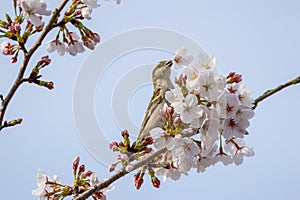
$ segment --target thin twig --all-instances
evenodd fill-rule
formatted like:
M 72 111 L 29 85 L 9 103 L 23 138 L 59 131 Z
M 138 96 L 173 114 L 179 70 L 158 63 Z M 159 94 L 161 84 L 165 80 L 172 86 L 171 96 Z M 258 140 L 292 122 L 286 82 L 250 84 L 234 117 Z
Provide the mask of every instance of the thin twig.
M 277 87 L 273 89 L 268 90 L 265 92 L 260 96 L 255 99 L 255 101 L 253 109 L 255 109 L 257 107 L 258 103 L 262 101 L 272 95 L 289 86 L 294 85 L 300 83 L 300 76 L 298 76 L 298 77 L 281 85 L 280 85 Z
M 124 168 L 120 170 L 109 178 L 109 179 L 103 181 L 96 185 L 92 188 L 79 195 L 75 198 L 72 200 L 84 200 L 88 198 L 96 192 L 107 187 L 112 183 L 129 173 L 143 166 L 148 164 L 155 158 L 167 151 L 166 147 L 155 152 L 149 156 L 142 160 L 134 164 L 133 167 L 130 171 L 126 171 Z
M 55 24 L 63 8 L 65 7 L 69 0 L 64 0 L 59 7 L 55 9 L 52 16 L 47 25 L 36 42 L 33 46 L 28 52 L 24 51 L 24 60 L 17 77 L 14 83 L 6 97 L 3 99 L 1 108 L 0 113 L 0 130 L 2 129 L 3 121 L 4 117 L 7 107 L 15 93 L 19 87 L 23 82 L 24 74 L 28 65 L 29 62 L 32 56 L 35 52 L 41 45 L 44 39 L 47 35 L 53 28 L 53 24 Z

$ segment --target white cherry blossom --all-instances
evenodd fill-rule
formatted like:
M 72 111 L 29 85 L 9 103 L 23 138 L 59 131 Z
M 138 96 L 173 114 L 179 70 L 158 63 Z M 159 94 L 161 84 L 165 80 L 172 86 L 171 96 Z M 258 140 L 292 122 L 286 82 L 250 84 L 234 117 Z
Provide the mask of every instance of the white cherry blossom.
M 179 103 L 174 106 L 174 109 L 176 113 L 180 114 L 181 120 L 185 123 L 191 123 L 193 120 L 201 117 L 203 111 L 201 109 L 200 105 L 198 105 L 198 101 L 197 97 L 193 94 L 188 94 L 185 98 L 184 102 Z
M 168 169 L 164 168 L 160 168 L 156 171 L 156 175 L 161 176 L 163 176 L 163 181 L 165 182 L 167 178 L 171 178 L 172 180 L 176 181 L 180 179 L 181 175 L 180 171 L 177 170 L 179 169 L 172 168 Z
M 51 192 L 52 190 L 53 189 L 46 184 L 47 179 L 52 182 L 60 183 L 60 181 L 57 175 L 54 175 L 53 178 L 50 177 L 46 175 L 43 171 L 39 170 L 39 171 L 36 176 L 37 189 L 32 190 L 32 195 L 36 196 L 41 200 L 46 200 L 47 198 L 46 196 L 45 198 L 46 192 Z
M 52 52 L 57 51 L 57 53 L 61 56 L 65 55 L 66 49 L 65 44 L 58 40 L 53 40 L 49 42 L 48 41 L 46 48 L 47 51 L 51 53 Z
M 194 160 L 196 155 L 200 154 L 199 153 L 199 147 L 195 144 L 191 138 L 190 138 L 184 137 L 186 138 L 176 138 L 168 145 L 168 149 L 172 151 L 171 152 L 173 160 L 180 159 L 184 158 L 188 160 Z
M 215 163 L 220 162 L 222 162 L 225 166 L 233 163 L 233 158 L 229 155 L 228 155 L 225 153 L 219 153 L 214 157 L 214 161 Z
M 68 47 L 66 49 L 66 53 L 67 51 L 70 55 L 75 56 L 79 53 L 83 53 L 85 50 L 82 42 L 78 41 L 79 40 L 79 36 L 74 32 L 72 32 L 71 35 L 73 41 L 69 43 Z
M 254 152 L 252 147 L 250 147 L 246 146 L 244 141 L 241 139 L 237 138 L 235 139 L 234 139 L 227 141 L 225 146 L 225 150 L 229 152 L 233 155 L 233 159 L 235 164 L 238 165 L 242 164 L 243 160 L 243 159 L 245 156 L 248 157 L 254 156 L 255 153 Z
M 200 86 L 199 91 L 200 89 L 200 95 L 209 101 L 216 100 L 219 96 L 219 94 L 218 85 L 215 79 L 215 75 L 214 72 L 210 71 L 205 72 L 207 73 L 202 73 L 200 77 L 199 78 Z
M 244 107 L 249 107 L 249 108 L 253 107 L 254 99 L 250 96 L 254 93 L 252 89 L 246 87 L 242 84 L 240 84 L 237 91 L 239 102 L 240 100 L 241 105 L 246 106 Z
M 159 149 L 164 148 L 172 142 L 173 138 L 174 137 L 172 137 L 161 128 L 157 127 L 155 128 L 151 130 L 150 129 L 150 134 L 153 138 L 154 139 L 154 143 L 153 144 L 155 148 Z
M 210 71 L 214 70 L 216 64 L 216 60 L 215 56 L 207 54 L 206 52 L 201 52 L 199 55 L 199 66 L 206 70 Z
M 183 95 L 180 87 L 176 87 L 175 89 L 171 89 L 171 90 L 166 92 L 165 97 L 168 102 L 172 104 L 170 105 L 174 107 L 177 103 L 181 103 L 184 99 L 184 96 Z
M 234 116 L 238 110 L 239 108 L 239 101 L 237 95 L 233 94 L 227 94 L 226 97 L 226 118 L 230 118 Z
M 82 1 L 87 7 L 92 8 L 96 8 L 100 5 L 96 2 L 99 0 L 82 0 Z
M 216 118 L 209 118 L 211 119 L 206 119 L 203 125 L 199 131 L 201 140 L 202 141 L 201 146 L 201 154 L 202 156 L 206 156 L 210 153 L 212 153 L 212 151 L 215 147 L 215 142 L 219 139 L 220 135 L 220 120 Z
M 239 120 L 238 121 L 232 118 L 228 118 L 230 119 L 226 119 L 224 123 L 223 133 L 222 134 L 226 139 L 230 139 L 234 137 L 243 138 L 245 134 L 246 136 L 248 133 L 246 130 L 247 126 L 248 128 L 250 124 L 248 120 L 243 118 Z
M 35 15 L 37 14 L 40 15 L 44 15 L 48 16 L 52 13 L 51 12 L 50 10 L 46 10 L 47 6 L 44 0 L 21 0 L 20 2 L 20 6 L 22 10 L 22 12 L 27 21 L 28 21 L 34 25 L 36 26 L 40 26 L 43 24 L 39 16 Z
M 80 12 L 81 10 L 81 13 L 82 17 L 89 20 L 91 19 L 92 8 L 88 7 L 85 7 L 81 8 Z
M 193 57 L 191 53 L 189 53 L 185 47 L 181 47 L 177 49 L 175 53 L 175 56 L 173 61 L 173 65 L 175 69 L 181 68 L 181 67 L 190 65 L 193 59 Z
M 234 118 L 238 121 L 244 119 L 250 119 L 254 116 L 254 112 L 252 108 L 240 107 L 237 111 Z

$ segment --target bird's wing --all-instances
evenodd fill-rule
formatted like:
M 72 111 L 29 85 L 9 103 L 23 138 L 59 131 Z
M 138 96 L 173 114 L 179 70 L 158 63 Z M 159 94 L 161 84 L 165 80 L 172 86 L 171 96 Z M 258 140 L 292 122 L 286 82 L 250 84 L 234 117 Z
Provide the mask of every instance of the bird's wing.
M 148 106 L 142 123 L 140 133 L 141 133 L 142 133 L 145 128 L 147 124 L 149 119 L 153 112 L 160 103 L 164 100 L 164 96 L 160 93 L 163 91 L 159 88 L 154 91 L 151 99 Z

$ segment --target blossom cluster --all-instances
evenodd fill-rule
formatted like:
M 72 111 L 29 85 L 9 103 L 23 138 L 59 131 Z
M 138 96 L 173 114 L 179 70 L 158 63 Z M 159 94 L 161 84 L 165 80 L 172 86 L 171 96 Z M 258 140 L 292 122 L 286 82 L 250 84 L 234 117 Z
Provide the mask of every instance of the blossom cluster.
M 176 87 L 166 92 L 165 97 L 168 102 L 161 111 L 159 120 L 163 120 L 165 126 L 152 129 L 150 133 L 154 141 L 154 146 L 158 149 L 167 148 L 166 152 L 158 162 L 162 163 L 164 167 L 157 168 L 157 175 L 162 175 L 164 179 L 169 177 L 175 180 L 179 179 L 181 174 L 187 174 L 193 167 L 199 172 L 203 172 L 208 167 L 220 162 L 226 165 L 233 163 L 240 165 L 245 157 L 254 156 L 253 148 L 246 146 L 243 137 L 248 134 L 247 127 L 250 125 L 249 120 L 254 116 L 253 107 L 252 90 L 244 86 L 241 75 L 233 72 L 226 76 L 219 75 L 216 70 L 216 61 L 215 57 L 206 53 L 200 53 L 198 60 L 193 63 L 193 56 L 188 52 L 186 48 L 182 47 L 176 51 L 173 61 L 174 67 L 182 70 L 179 76 L 175 78 Z
M 83 164 L 79 166 L 80 159 L 77 155 L 72 164 L 74 179 L 73 186 L 65 185 L 61 184 L 61 182 L 57 175 L 54 175 L 53 178 L 47 175 L 41 170 L 37 173 L 36 177 L 37 189 L 32 190 L 32 195 L 37 196 L 41 200 L 45 200 L 49 199 L 58 200 L 63 199 L 68 196 L 78 195 L 87 190 L 93 187 L 99 183 L 98 178 L 95 173 L 90 170 L 86 171 L 85 169 L 85 165 Z M 112 185 L 100 191 L 95 192 L 92 197 L 96 200 L 106 200 L 106 196 L 105 194 L 113 190 L 114 188 Z
M 98 0 L 72 0 L 70 5 L 63 15 L 62 19 L 56 21 L 50 25 L 51 29 L 57 28 L 58 32 L 55 38 L 47 43 L 46 51 L 51 52 L 56 51 L 61 57 L 67 53 L 74 56 L 85 51 L 85 47 L 94 50 L 96 45 L 100 42 L 100 36 L 84 25 L 83 20 L 85 19 L 90 20 L 93 9 L 99 7 Z M 9 41 L 3 41 L 0 46 L 1 52 L 5 55 L 12 55 L 11 62 L 13 63 L 17 62 L 18 55 L 20 50 L 26 51 L 25 44 L 31 36 L 44 30 L 45 24 L 43 17 L 52 15 L 52 11 L 47 9 L 47 5 L 45 0 L 22 0 L 14 1 L 15 16 L 12 17 L 6 13 L 6 20 L 0 20 L 0 37 L 5 37 L 17 43 Z M 115 0 L 115 4 L 120 4 L 120 0 Z M 21 25 L 25 23 L 25 27 Z
M 176 51 L 173 61 L 173 66 L 182 72 L 175 79 L 176 87 L 170 90 L 165 93 L 165 98 L 167 102 L 160 111 L 158 119 L 163 125 L 150 130 L 149 135 L 139 144 L 134 143 L 130 145 L 128 133 L 123 131 L 122 135 L 125 141 L 120 143 L 114 142 L 110 144 L 110 148 L 121 153 L 118 157 L 118 162 L 111 165 L 108 171 L 113 171 L 117 164 L 122 164 L 127 171 L 131 171 L 133 160 L 140 161 L 147 155 L 151 154 L 155 151 L 147 145 L 152 145 L 158 150 L 165 149 L 164 153 L 149 163 L 140 168 L 133 178 L 137 189 L 139 189 L 143 183 L 143 176 L 147 170 L 151 176 L 151 180 L 154 187 L 159 187 L 160 183 L 157 176 L 163 176 L 164 181 L 168 178 L 178 180 L 182 174 L 187 175 L 191 169 L 195 169 L 199 172 L 204 172 L 206 168 L 220 162 L 226 165 L 234 163 L 239 166 L 243 161 L 244 157 L 249 157 L 254 155 L 253 148 L 246 145 L 243 139 L 248 133 L 249 120 L 254 116 L 253 107 L 252 90 L 244 86 L 241 75 L 232 72 L 225 76 L 219 75 L 216 70 L 216 58 L 206 53 L 200 53 L 198 60 L 193 63 L 193 56 L 188 52 L 186 48 L 182 47 Z

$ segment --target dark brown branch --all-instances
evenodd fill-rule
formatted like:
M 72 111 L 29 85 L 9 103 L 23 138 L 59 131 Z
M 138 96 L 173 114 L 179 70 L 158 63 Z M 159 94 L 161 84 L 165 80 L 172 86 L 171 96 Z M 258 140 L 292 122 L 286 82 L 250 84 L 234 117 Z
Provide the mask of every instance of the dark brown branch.
M 72 200 L 84 200 L 88 198 L 96 192 L 107 187 L 112 183 L 129 173 L 143 166 L 148 164 L 155 158 L 167 151 L 166 147 L 155 152 L 144 159 L 134 164 L 132 169 L 130 171 L 126 171 L 124 168 L 120 170 L 109 178 L 109 179 L 103 181 L 96 185 L 92 188 L 79 195 Z
M 294 85 L 300 83 L 300 76 L 298 76 L 298 77 L 288 82 L 278 86 L 279 87 L 277 87 L 273 89 L 268 90 L 265 92 L 260 96 L 255 99 L 255 101 L 253 109 L 255 109 L 257 107 L 258 103 L 262 101 L 272 95 L 289 86 Z
M 23 82 L 24 74 L 28 65 L 30 59 L 35 52 L 41 45 L 44 39 L 50 31 L 54 28 L 53 26 L 56 22 L 63 8 L 65 7 L 69 0 L 64 0 L 59 7 L 55 9 L 52 16 L 47 25 L 36 42 L 33 46 L 28 52 L 24 51 L 24 60 L 17 77 L 14 83 L 6 97 L 3 99 L 2 104 L 0 111 L 0 131 L 3 127 L 3 121 L 4 117 L 7 107 L 15 93 L 19 87 Z

